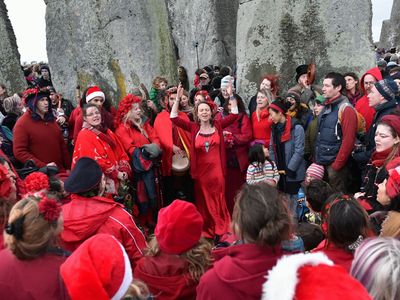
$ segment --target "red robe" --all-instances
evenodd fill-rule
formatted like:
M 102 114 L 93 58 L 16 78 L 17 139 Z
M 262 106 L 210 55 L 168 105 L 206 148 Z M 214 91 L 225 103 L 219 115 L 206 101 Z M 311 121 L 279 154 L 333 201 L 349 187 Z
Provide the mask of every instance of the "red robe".
M 248 161 L 249 144 L 252 139 L 252 126 L 248 117 L 246 114 L 241 113 L 235 122 L 224 129 L 224 131 L 232 132 L 233 140 L 233 147 L 226 143 L 225 145 L 227 156 L 227 165 L 226 182 L 229 182 L 229 185 L 225 185 L 225 193 L 228 210 L 232 215 L 234 204 L 234 199 L 238 191 L 245 182 L 246 180 L 246 173 L 249 162 Z M 223 118 L 223 114 L 218 114 L 216 118 L 218 120 Z M 238 166 L 229 163 L 236 160 L 238 162 Z
M 54 300 L 69 299 L 67 292 L 61 281 L 59 270 L 61 264 L 65 261 L 66 257 L 48 253 L 31 260 L 21 260 L 16 258 L 9 249 L 3 249 L 0 253 L 0 299 L 27 300 L 33 299 Z
M 155 120 L 154 125 L 154 129 L 156 133 L 160 140 L 162 151 L 163 149 L 162 158 L 162 172 L 163 176 L 171 176 L 172 164 L 173 148 L 173 144 L 179 147 L 183 150 L 187 149 L 188 152 L 190 148 L 190 138 L 189 133 L 176 126 L 172 124 L 170 117 L 170 113 L 164 110 L 158 114 Z M 179 117 L 187 121 L 190 121 L 186 113 L 179 112 Z
M 237 119 L 238 115 L 231 114 L 220 121 L 215 120 L 214 124 L 216 131 L 208 137 L 204 137 L 198 133 L 200 129 L 199 124 L 182 119 L 178 117 L 172 118 L 173 123 L 191 133 L 191 151 L 190 149 L 191 174 L 195 181 L 195 198 L 197 207 L 204 220 L 203 233 L 205 237 L 212 238 L 216 235 L 222 235 L 230 231 L 230 216 L 226 205 L 225 192 L 226 158 L 225 148 L 223 136 L 223 129 L 230 125 Z
M 197 299 L 207 300 L 216 299 L 241 299 L 245 300 L 252 299 L 261 299 L 262 284 L 266 281 L 265 277 L 270 269 L 274 267 L 277 261 L 283 254 L 281 247 L 264 247 L 253 244 L 244 244 L 218 249 L 213 253 L 217 261 L 214 263 L 214 267 L 203 275 L 197 288 Z
M 60 128 L 55 121 L 49 122 L 42 120 L 36 120 L 32 119 L 30 111 L 26 111 L 17 121 L 13 133 L 13 151 L 16 159 L 24 163 L 30 159 L 34 161 L 37 167 L 41 168 L 54 161 L 61 172 L 70 168 L 70 156 L 63 138 Z
M 92 131 L 85 128 L 80 131 L 80 132 L 76 141 L 73 155 L 72 168 L 73 168 L 78 159 L 82 157 L 89 157 L 93 159 L 98 163 L 106 177 L 106 193 L 113 194 L 117 194 L 119 185 L 118 172 L 127 172 L 129 176 L 131 172 L 129 159 L 125 152 L 121 143 L 117 137 L 109 128 L 106 133 L 109 138 L 114 142 L 114 148 L 104 140 L 99 137 Z
M 61 235 L 61 240 L 64 248 L 70 251 L 74 250 L 87 239 L 98 233 L 105 233 L 113 235 L 124 247 L 131 261 L 133 269 L 136 263 L 143 255 L 143 250 L 147 245 L 143 235 L 136 225 L 131 215 L 125 210 L 121 204 L 117 203 L 110 199 L 99 196 L 88 198 L 73 194 L 71 202 L 62 206 L 64 221 L 64 229 Z
M 164 300 L 177 299 L 188 300 L 196 298 L 196 288 L 198 283 L 191 278 L 188 272 L 188 262 L 180 256 L 176 255 L 170 255 L 161 253 L 156 256 L 145 256 L 139 260 L 134 271 L 134 278 L 141 280 L 147 285 L 151 293 L 159 300 Z

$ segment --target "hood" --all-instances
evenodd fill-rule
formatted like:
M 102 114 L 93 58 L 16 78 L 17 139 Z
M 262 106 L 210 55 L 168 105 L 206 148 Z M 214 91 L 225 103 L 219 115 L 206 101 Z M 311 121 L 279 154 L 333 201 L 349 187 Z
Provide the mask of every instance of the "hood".
M 264 247 L 253 244 L 242 244 L 225 248 L 215 251 L 214 256 L 217 258 L 223 256 L 220 260 L 214 263 L 214 269 L 216 276 L 230 288 L 235 290 L 250 297 L 260 297 L 261 293 L 262 285 L 265 281 L 265 277 L 267 273 L 276 263 L 283 253 L 280 247 Z
M 375 67 L 370 69 L 361 77 L 360 82 L 360 87 L 364 95 L 366 94 L 366 93 L 363 81 L 364 81 L 364 77 L 369 74 L 375 77 L 378 81 L 383 79 L 382 75 L 378 67 Z
M 73 194 L 71 195 L 72 201 L 62 207 L 64 219 L 64 229 L 61 235 L 63 241 L 73 243 L 82 242 L 97 232 L 100 227 L 101 227 L 111 214 L 114 209 L 120 205 L 111 199 L 98 196 L 90 198 L 88 198 Z
M 134 277 L 143 281 L 148 285 L 150 290 L 160 299 L 194 299 L 196 290 L 197 282 L 192 279 L 188 273 L 188 265 L 185 259 L 176 255 L 169 255 L 161 252 L 156 256 L 145 256 L 138 261 L 134 271 Z

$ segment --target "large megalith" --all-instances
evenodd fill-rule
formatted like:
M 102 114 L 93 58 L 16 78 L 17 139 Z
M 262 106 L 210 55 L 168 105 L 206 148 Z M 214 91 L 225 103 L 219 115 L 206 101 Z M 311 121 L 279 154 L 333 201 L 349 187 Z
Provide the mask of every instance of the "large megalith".
M 238 13 L 237 30 L 237 58 L 239 86 L 239 93 L 247 100 L 254 94 L 262 75 L 270 73 L 279 74 L 281 84 L 285 89 L 295 84 L 295 70 L 298 65 L 314 62 L 317 66 L 317 82 L 329 71 L 335 70 L 340 72 L 353 71 L 361 75 L 366 70 L 374 65 L 374 59 L 371 28 L 372 14 L 371 0 L 359 0 L 351 1 L 341 0 L 333 1 L 313 0 L 307 1 L 285 0 L 279 1 L 267 0 L 240 1 Z
M 86 1 L 74 0 L 46 0 L 46 22 L 47 50 L 49 63 L 53 76 L 53 84 L 68 97 L 72 98 L 75 88 L 78 84 L 83 88 L 93 84 L 97 84 L 104 88 L 109 97 L 116 103 L 133 87 L 142 82 L 150 86 L 152 77 L 158 74 L 166 76 L 170 81 L 176 81 L 177 68 L 175 52 L 168 22 L 168 14 L 165 2 L 156 0 L 143 1 L 137 0 L 90 0 Z
M 217 65 L 228 65 L 232 67 L 236 64 L 236 36 L 237 14 L 239 0 L 167 0 L 169 14 L 170 24 L 174 41 L 177 48 L 179 63 L 187 69 L 189 76 L 193 76 L 194 72 L 198 67 L 202 67 L 210 64 Z
M 23 91 L 26 85 L 26 82 L 24 78 L 20 63 L 20 56 L 17 45 L 16 40 L 12 26 L 8 16 L 8 12 L 5 4 L 3 0 L 0 0 L 0 41 L 1 39 L 0 48 L 0 82 L 6 85 L 9 94 L 17 92 Z
M 399 31 L 400 17 L 400 0 L 393 0 L 393 3 L 390 18 L 389 20 L 384 20 L 382 24 L 381 32 L 380 37 L 379 46 L 387 49 L 393 47 L 400 47 L 400 35 Z

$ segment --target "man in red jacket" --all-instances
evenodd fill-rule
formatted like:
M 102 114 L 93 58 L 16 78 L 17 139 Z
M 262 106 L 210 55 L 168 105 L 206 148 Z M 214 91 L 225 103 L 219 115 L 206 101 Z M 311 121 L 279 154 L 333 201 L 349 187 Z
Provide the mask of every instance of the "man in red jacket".
M 119 204 L 108 198 L 102 197 L 105 189 L 105 179 L 100 167 L 95 160 L 87 157 L 83 157 L 78 160 L 65 183 L 65 191 L 71 193 L 71 201 L 62 207 L 64 219 L 64 230 L 61 234 L 61 240 L 64 248 L 70 251 L 74 251 L 79 245 L 92 236 L 99 233 L 105 233 L 113 235 L 124 247 L 129 257 L 133 270 L 136 265 L 136 261 L 140 259 L 143 255 L 143 251 L 147 246 L 145 239 L 142 233 L 136 225 L 131 215 L 124 209 L 123 205 Z
M 55 121 L 51 108 L 50 98 L 48 93 L 34 89 L 25 90 L 24 100 L 28 110 L 17 121 L 14 128 L 13 152 L 17 160 L 24 164 L 29 160 L 33 160 L 37 167 L 52 166 L 57 166 L 61 171 L 69 169 L 70 165 L 70 157 L 59 126 Z

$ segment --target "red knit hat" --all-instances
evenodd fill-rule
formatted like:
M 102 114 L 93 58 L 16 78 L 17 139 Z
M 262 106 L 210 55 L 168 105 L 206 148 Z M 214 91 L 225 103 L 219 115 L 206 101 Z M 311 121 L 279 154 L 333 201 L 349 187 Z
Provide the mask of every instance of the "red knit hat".
M 203 220 L 201 215 L 193 204 L 182 200 L 174 200 L 170 205 L 160 210 L 158 216 L 158 222 L 155 231 L 155 235 L 161 250 L 166 253 L 171 254 L 180 254 L 189 250 L 196 245 L 201 237 L 203 225 Z
M 102 97 L 103 100 L 105 100 L 105 95 L 101 90 L 100 88 L 96 86 L 89 87 L 86 93 L 86 103 L 88 103 L 93 99 L 96 97 Z
M 290 300 L 294 299 L 299 300 L 340 300 L 347 299 L 368 300 L 372 299 L 363 285 L 349 275 L 343 267 L 337 266 L 322 253 L 302 254 L 287 256 L 280 259 L 273 269 L 269 271 L 266 281 L 263 286 L 263 291 L 262 300 L 271 299 Z
M 318 164 L 314 163 L 312 163 L 308 168 L 306 171 L 306 174 L 310 176 L 314 179 L 322 180 L 324 176 L 324 167 Z
M 61 265 L 60 272 L 68 292 L 71 299 L 76 300 L 97 299 L 95 300 L 121 299 L 127 291 L 133 279 L 131 266 L 127 255 L 123 247 L 113 236 L 106 234 L 97 234 L 89 239 L 79 246 L 65 262 Z
M 390 199 L 392 199 L 400 195 L 400 158 L 397 158 L 390 162 L 386 167 L 390 176 L 389 177 L 386 184 L 386 192 Z

